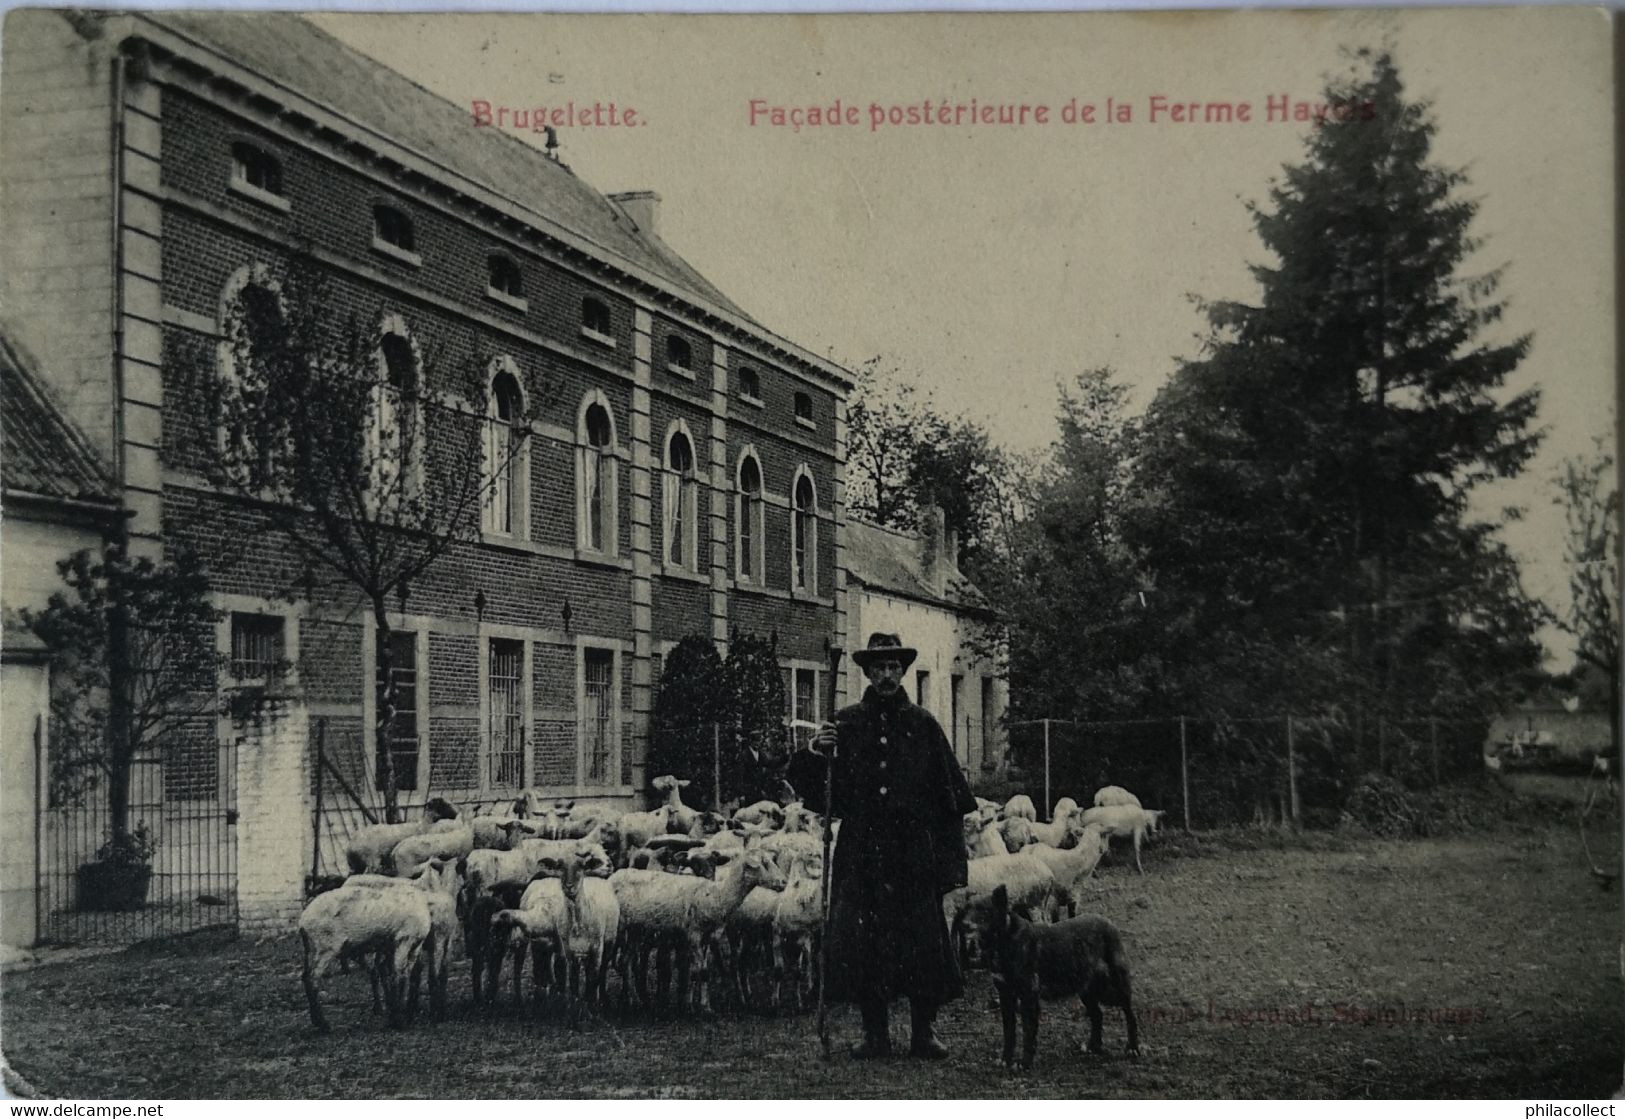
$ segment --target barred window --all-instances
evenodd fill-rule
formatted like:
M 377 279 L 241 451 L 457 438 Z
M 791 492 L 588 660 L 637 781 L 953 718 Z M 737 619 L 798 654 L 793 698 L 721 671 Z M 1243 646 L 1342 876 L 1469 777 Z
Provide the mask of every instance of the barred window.
M 584 784 L 591 786 L 602 786 L 610 783 L 610 774 L 616 771 L 612 764 L 615 739 L 614 729 L 613 680 L 614 652 L 608 649 L 589 649 L 584 650 L 583 680 L 584 692 L 583 720 Z
M 418 677 L 416 635 L 411 632 L 394 631 L 389 634 L 390 667 L 387 678 L 382 663 L 376 669 L 376 700 L 379 717 L 387 721 L 385 736 L 389 761 L 393 764 L 395 788 L 404 792 L 418 789 L 419 737 L 417 709 Z M 375 786 L 381 789 L 387 786 L 384 754 L 376 757 Z M 392 681 L 394 686 L 394 705 L 392 711 L 386 709 L 386 681 Z
M 490 639 L 488 677 L 488 785 L 492 788 L 510 789 L 523 786 L 525 746 L 523 703 L 524 690 L 523 679 L 524 652 L 522 640 Z
M 277 674 L 284 659 L 284 621 L 281 617 L 233 612 L 231 616 L 230 641 L 230 669 L 232 677 L 239 683 L 266 682 Z

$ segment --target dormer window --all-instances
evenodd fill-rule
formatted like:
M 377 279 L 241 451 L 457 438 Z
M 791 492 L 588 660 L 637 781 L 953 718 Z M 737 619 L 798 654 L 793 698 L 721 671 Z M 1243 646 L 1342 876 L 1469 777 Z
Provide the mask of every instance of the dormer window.
M 234 191 L 282 210 L 289 209 L 285 196 L 281 164 L 276 158 L 254 145 L 244 142 L 237 142 L 232 145 L 232 174 L 230 185 Z
M 815 422 L 813 416 L 813 406 L 812 399 L 809 393 L 797 391 L 794 397 L 794 413 L 796 422 L 805 427 L 815 427 Z
M 761 403 L 760 376 L 756 370 L 749 368 L 741 368 L 738 372 L 738 393 L 743 399 L 755 403 Z
M 678 335 L 673 334 L 667 336 L 666 347 L 667 368 L 670 372 L 688 378 L 693 378 L 693 358 L 692 349 L 687 340 Z
M 374 233 L 375 239 L 408 253 L 415 252 L 414 229 L 411 221 L 401 210 L 385 205 L 374 206 Z
M 526 310 L 528 306 L 524 298 L 523 276 L 519 265 L 508 256 L 498 253 L 488 255 L 488 277 L 487 296 L 520 311 Z
M 583 299 L 581 307 L 581 333 L 592 340 L 608 346 L 614 346 L 609 308 L 602 300 L 590 296 Z

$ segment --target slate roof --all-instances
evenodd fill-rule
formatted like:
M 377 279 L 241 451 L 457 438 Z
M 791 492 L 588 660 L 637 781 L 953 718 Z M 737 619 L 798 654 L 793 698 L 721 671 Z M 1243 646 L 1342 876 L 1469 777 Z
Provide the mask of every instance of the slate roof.
M 922 541 L 916 537 L 852 519 L 847 526 L 845 556 L 850 574 L 866 587 L 957 610 L 986 610 L 986 603 L 980 594 L 955 568 L 951 569 L 942 595 L 934 591 L 925 560 Z
M 138 17 L 169 31 L 213 47 L 226 57 L 437 162 L 645 269 L 684 291 L 737 316 L 755 321 L 649 230 L 641 230 L 618 206 L 541 150 L 498 128 L 473 128 L 469 110 L 443 98 L 348 45 L 299 16 L 282 13 L 147 12 Z
M 55 498 L 116 504 L 116 489 L 111 477 L 86 440 L 50 400 L 31 356 L 24 350 L 4 323 L 0 323 L 0 483 L 5 490 Z

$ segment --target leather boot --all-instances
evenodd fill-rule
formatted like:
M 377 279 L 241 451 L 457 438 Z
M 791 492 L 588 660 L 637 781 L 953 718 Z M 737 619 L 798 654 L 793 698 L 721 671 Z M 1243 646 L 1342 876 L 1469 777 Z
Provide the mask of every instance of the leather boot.
M 941 1060 L 949 1055 L 948 1049 L 935 1034 L 934 1025 L 938 1009 L 936 1005 L 918 1000 L 911 1000 L 911 1036 L 910 1055 L 932 1060 Z
M 869 1059 L 890 1056 L 891 1049 L 888 1027 L 888 1008 L 884 1002 L 864 1002 L 859 1005 L 865 1039 L 851 1047 L 850 1054 L 855 1059 Z

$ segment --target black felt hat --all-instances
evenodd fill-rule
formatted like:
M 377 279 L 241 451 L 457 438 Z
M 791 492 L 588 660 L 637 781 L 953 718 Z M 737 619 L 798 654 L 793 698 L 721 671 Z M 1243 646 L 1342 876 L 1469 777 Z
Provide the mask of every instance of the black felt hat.
M 853 659 L 860 667 L 867 667 L 874 662 L 882 660 L 897 660 L 905 670 L 917 658 L 917 650 L 904 645 L 898 634 L 874 633 L 870 638 L 866 648 L 852 653 Z

